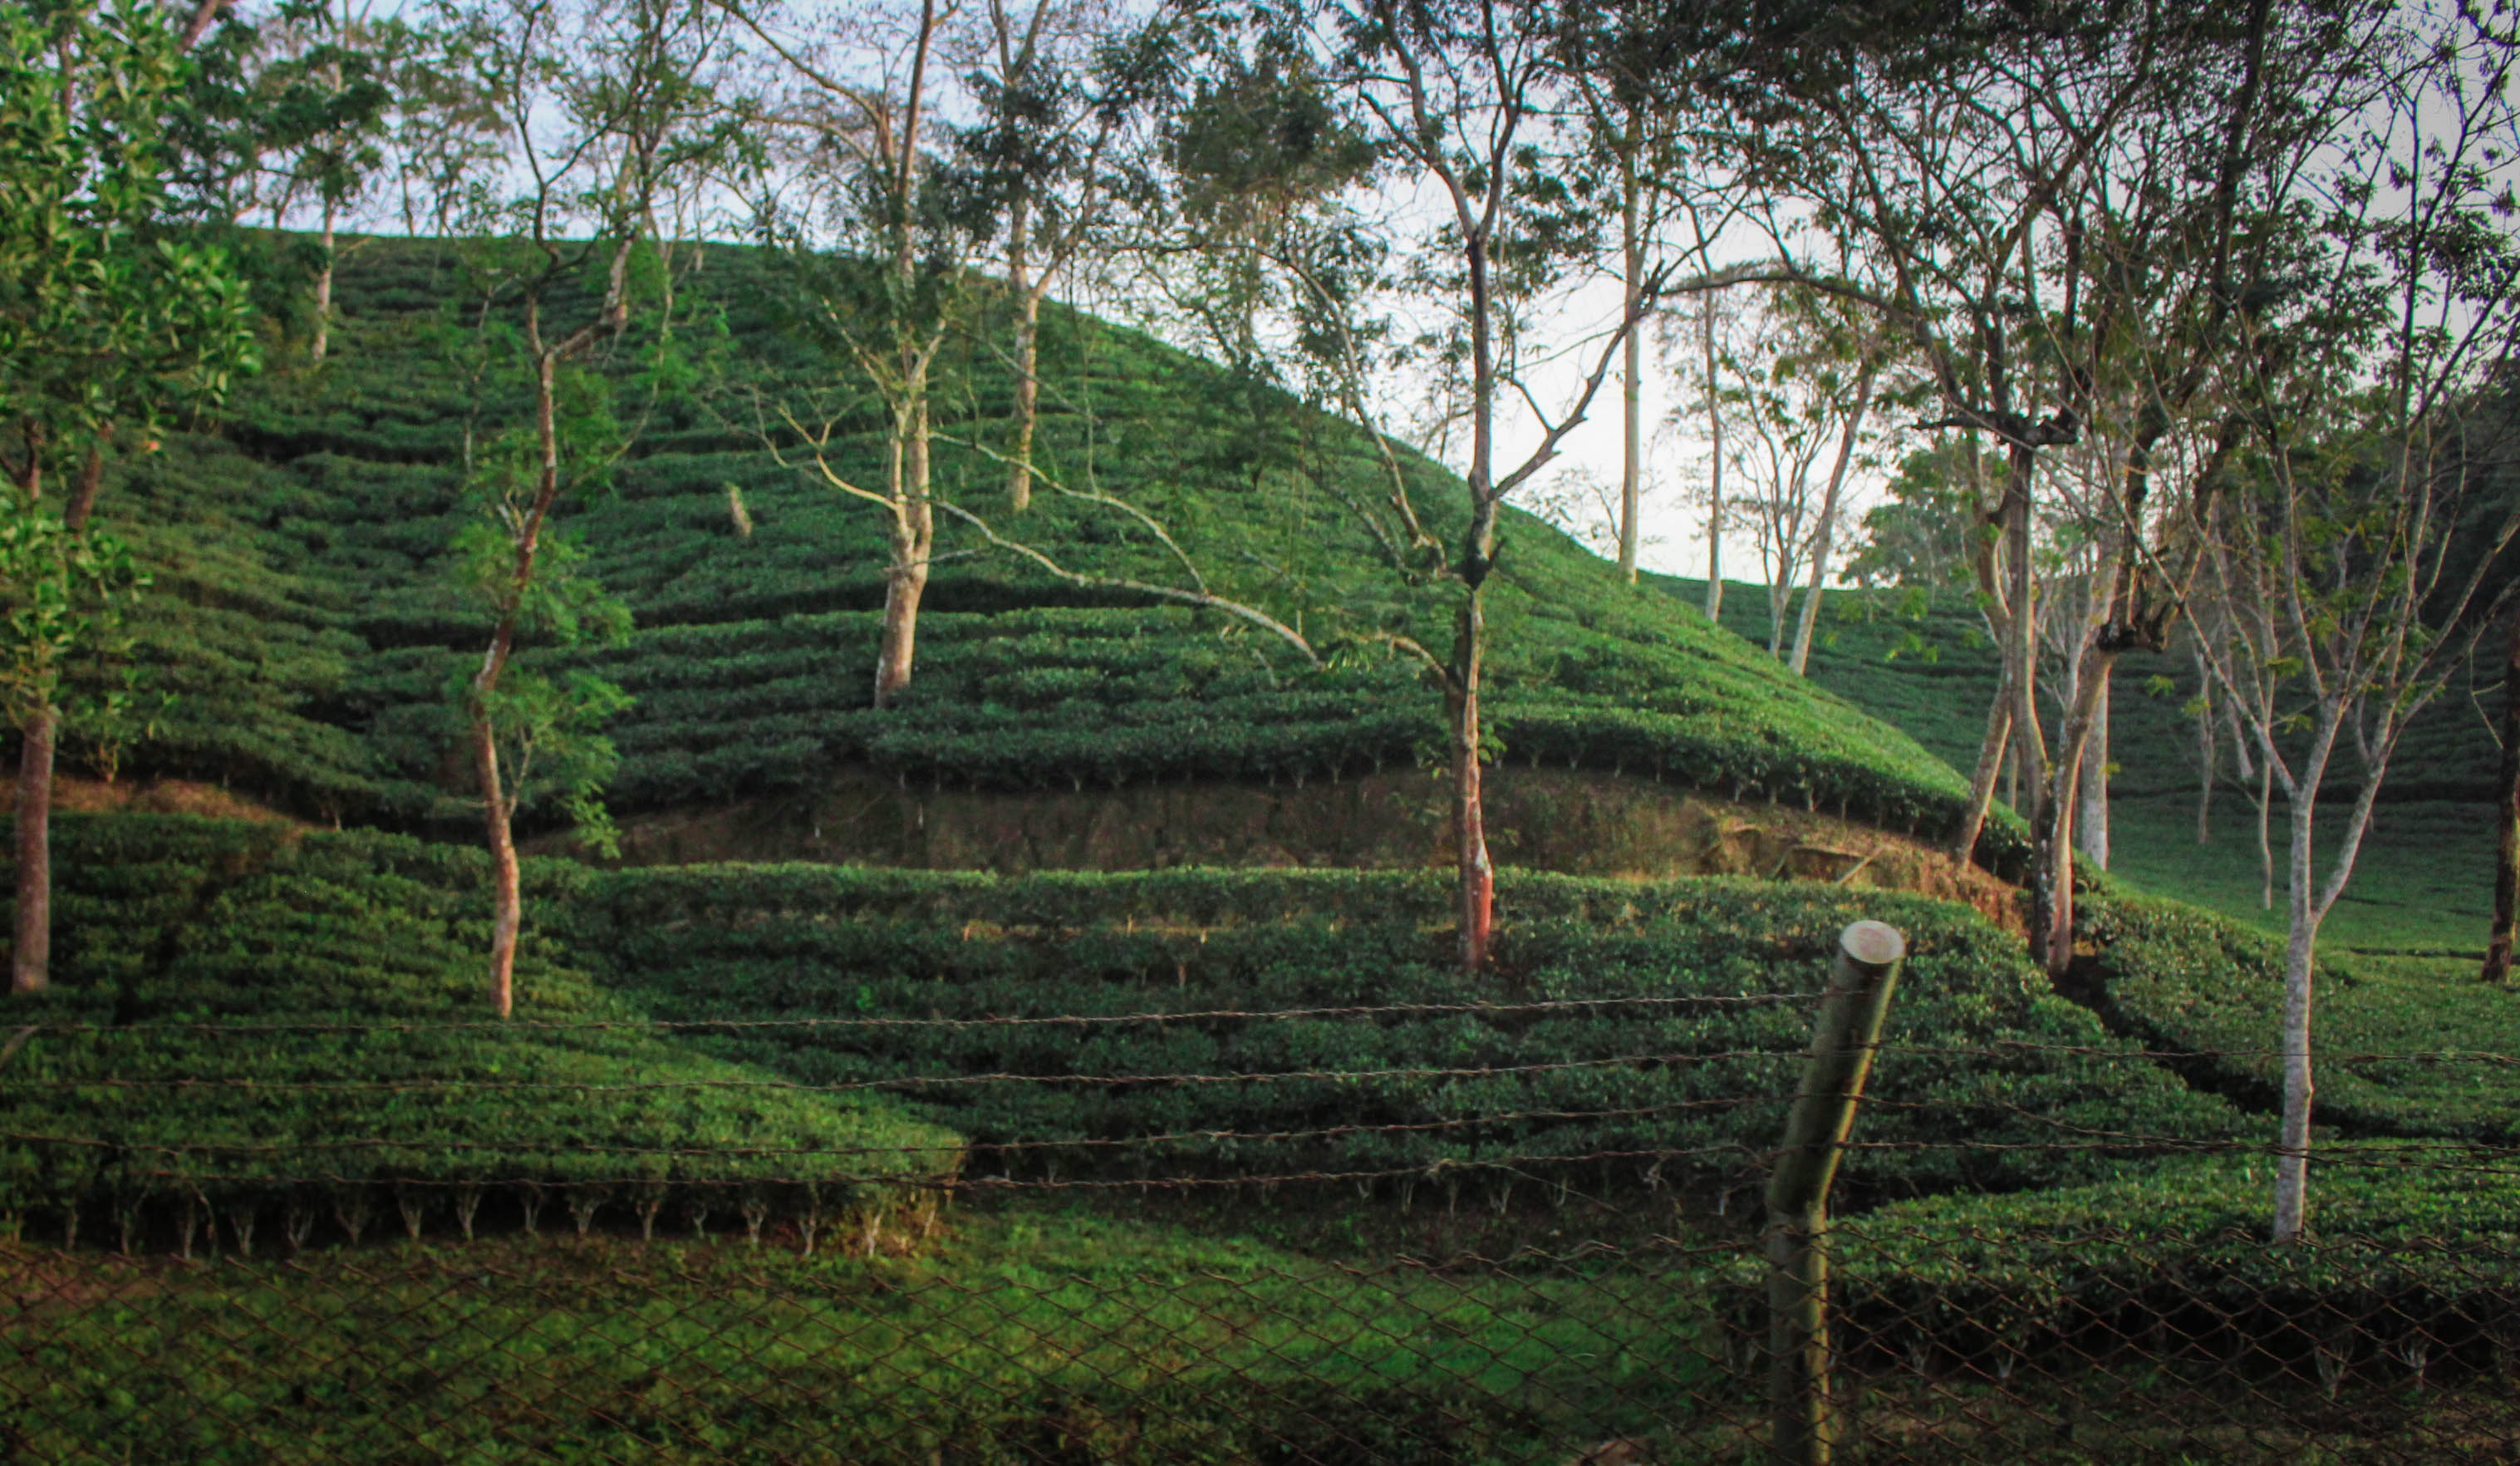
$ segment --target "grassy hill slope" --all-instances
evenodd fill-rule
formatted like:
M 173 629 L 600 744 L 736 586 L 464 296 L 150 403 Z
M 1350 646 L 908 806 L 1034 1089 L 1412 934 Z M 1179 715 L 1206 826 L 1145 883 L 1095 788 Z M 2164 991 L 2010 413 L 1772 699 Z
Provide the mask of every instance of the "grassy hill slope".
M 1042 464 L 1055 478 L 1124 498 L 1164 525 L 1216 589 L 1264 606 L 1336 653 L 1322 670 L 1217 617 L 1064 584 L 945 527 L 911 693 L 896 710 L 869 708 L 882 559 L 875 518 L 819 482 L 774 462 L 747 429 L 753 393 L 833 368 L 800 355 L 773 326 L 780 282 L 760 254 L 709 246 L 682 292 L 724 312 L 720 366 L 647 396 L 628 358 L 609 361 L 618 416 L 648 423 L 604 490 L 573 502 L 561 527 L 637 618 L 627 646 L 570 655 L 619 681 L 638 701 L 612 727 L 625 758 L 612 794 L 630 811 L 804 791 L 843 766 L 958 787 L 1002 788 L 1332 774 L 1423 757 L 1439 734 L 1440 701 L 1413 667 L 1348 633 L 1399 630 L 1438 643 L 1448 634 L 1441 600 L 1384 571 L 1343 497 L 1373 491 L 1379 469 L 1353 429 L 1138 336 L 1060 311 L 1047 319 Z M 159 582 L 138 635 L 156 685 L 176 698 L 136 767 L 219 780 L 313 816 L 448 830 L 467 818 L 450 692 L 484 632 L 451 567 L 465 452 L 519 421 L 512 371 L 472 382 L 452 256 L 430 243 L 369 241 L 343 262 L 334 354 L 320 369 L 283 368 L 245 388 L 223 432 L 116 468 L 102 512 L 139 542 Z M 1492 722 L 1507 757 L 1648 773 L 1740 797 L 1777 799 L 1929 833 L 1954 817 L 1960 780 L 1913 740 L 1784 673 L 1668 598 L 1627 587 L 1554 529 L 1510 514 L 1493 596 Z M 1019 529 L 1072 567 L 1178 581 L 1186 573 L 1142 524 L 1104 504 L 1047 493 Z M 1010 399 L 1005 370 L 975 345 L 946 371 L 941 433 L 990 441 Z M 1004 473 L 982 453 L 942 442 L 938 481 L 958 501 L 993 511 Z M 1454 507 L 1442 471 L 1414 459 L 1406 468 L 1438 527 Z M 835 450 L 844 472 L 873 471 L 880 441 L 862 430 Z
M 2354 880 L 2322 930 L 2322 950 L 2396 956 L 2483 950 L 2496 838 L 2489 806 L 2498 755 L 2488 714 L 2499 707 L 2498 667 L 2479 666 L 2457 681 L 2412 724 L 2393 764 Z M 2196 667 L 2184 649 L 2163 655 L 2134 654 L 2120 660 L 2112 699 L 2111 871 L 2145 889 L 2182 897 L 2266 931 L 2283 930 L 2285 807 L 2278 789 L 2271 815 L 2276 868 L 2272 907 L 2264 906 L 2252 788 L 2241 788 L 2233 772 L 2228 730 L 2218 729 L 2217 778 L 2206 840 L 2197 839 L 2198 744 L 2188 709 L 2200 690 Z M 1963 770 L 1973 763 L 1999 672 L 1997 653 L 1965 597 L 1892 591 L 1835 591 L 1828 598 L 1811 660 L 1811 681 L 1901 728 L 1937 756 Z M 1738 583 L 1727 588 L 1723 624 L 1764 647 L 1768 626 L 1767 589 Z M 1654 576 L 1656 586 L 1690 606 L 1702 605 L 1704 581 Z M 2345 817 L 2341 799 L 2321 811 L 2322 828 Z

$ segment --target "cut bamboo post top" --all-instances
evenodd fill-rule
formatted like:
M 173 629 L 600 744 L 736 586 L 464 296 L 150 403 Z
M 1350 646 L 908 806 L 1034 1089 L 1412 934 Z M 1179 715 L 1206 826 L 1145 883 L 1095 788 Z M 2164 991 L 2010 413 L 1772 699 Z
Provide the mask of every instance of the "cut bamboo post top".
M 1842 931 L 1839 943 L 1842 953 L 1850 962 L 1874 977 L 1902 959 L 1905 947 L 1904 936 L 1899 930 L 1885 923 L 1872 920 L 1862 920 L 1851 924 Z

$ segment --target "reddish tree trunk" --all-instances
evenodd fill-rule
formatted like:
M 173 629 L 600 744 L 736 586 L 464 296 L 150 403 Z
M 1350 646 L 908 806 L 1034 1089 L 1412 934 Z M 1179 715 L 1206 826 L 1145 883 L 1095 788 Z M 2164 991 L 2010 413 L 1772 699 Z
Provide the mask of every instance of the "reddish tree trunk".
M 514 958 L 522 918 L 518 861 L 513 838 L 510 805 L 503 789 L 497 755 L 495 728 L 484 705 L 476 703 L 473 732 L 476 768 L 485 809 L 485 831 L 492 863 L 493 914 L 488 993 L 494 1013 L 504 1020 L 512 1015 L 514 1004 Z M 493 657 L 504 662 L 504 645 L 494 648 Z
M 1479 700 L 1483 637 L 1483 610 L 1479 588 L 1472 586 L 1466 594 L 1458 622 L 1456 662 L 1447 700 L 1451 725 L 1460 906 L 1459 956 L 1462 972 L 1476 974 L 1486 966 L 1492 929 L 1494 873 L 1484 833 Z
M 1027 217 L 1019 202 L 1011 218 L 1009 249 L 1010 287 L 1017 307 L 1014 346 L 1014 430 L 1009 486 L 1010 511 L 1021 514 L 1029 508 L 1032 495 L 1032 452 L 1038 410 L 1038 328 L 1040 296 L 1032 287 L 1028 275 Z
M 49 983 L 50 898 L 49 819 L 57 713 L 48 706 L 36 711 L 24 726 L 16 809 L 16 905 L 13 940 L 11 991 L 19 996 L 42 990 Z

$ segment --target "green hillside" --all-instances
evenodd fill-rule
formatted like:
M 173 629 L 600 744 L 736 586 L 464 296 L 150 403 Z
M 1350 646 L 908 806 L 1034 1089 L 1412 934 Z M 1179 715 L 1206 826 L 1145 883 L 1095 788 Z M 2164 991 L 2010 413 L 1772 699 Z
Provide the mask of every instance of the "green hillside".
M 2411 724 L 2392 764 L 2354 880 L 2322 929 L 2322 951 L 2411 958 L 2482 951 L 2490 914 L 2495 833 L 2490 809 L 2498 755 L 2492 722 L 2500 706 L 2498 665 L 2473 665 Z M 2276 865 L 2272 909 L 2263 906 L 2253 787 L 2243 787 L 2233 771 L 2228 731 L 2218 728 L 2217 772 L 2207 841 L 2196 838 L 2199 751 L 2189 707 L 2200 691 L 2197 669 L 2185 650 L 2130 655 L 2120 661 L 2112 692 L 2111 872 L 2145 890 L 2172 894 L 2278 935 L 2284 920 L 2286 807 L 2278 788 L 2270 813 Z M 1957 769 L 1972 766 L 1999 673 L 1997 652 L 1965 596 L 1895 590 L 1847 590 L 1828 597 L 1810 663 L 1813 682 L 1893 724 Z M 1765 586 L 1730 584 L 1722 612 L 1726 627 L 1764 647 L 1769 622 Z M 1703 580 L 1653 576 L 1654 585 L 1689 606 L 1703 605 Z M 2351 789 L 2339 784 L 2321 813 L 2322 834 L 2343 822 Z
M 1341 496 L 1370 491 L 1378 469 L 1354 430 L 1134 334 L 1056 311 L 1045 328 L 1043 464 L 1052 476 L 1123 498 L 1166 527 L 1210 584 L 1304 629 L 1327 653 L 1324 668 L 1221 618 L 1060 582 L 946 526 L 922 625 L 917 680 L 897 710 L 869 707 L 883 556 L 872 514 L 768 455 L 739 420 L 758 390 L 830 368 L 800 355 L 774 327 L 781 281 L 761 254 L 709 246 L 683 292 L 723 313 L 711 367 L 650 391 L 626 357 L 609 361 L 616 417 L 647 423 L 605 489 L 572 503 L 562 523 L 603 583 L 630 603 L 637 628 L 627 646 L 579 653 L 637 699 L 610 729 L 624 756 L 612 799 L 631 811 L 796 793 L 845 766 L 956 787 L 1035 788 L 1153 780 L 1303 778 L 1411 762 L 1435 746 L 1441 706 L 1416 670 L 1355 631 L 1447 635 L 1438 599 L 1385 571 Z M 157 738 L 132 752 L 135 768 L 216 780 L 312 817 L 461 833 L 468 821 L 449 688 L 484 635 L 450 564 L 465 443 L 516 426 L 514 394 L 470 391 L 452 257 L 428 243 L 366 241 L 343 261 L 332 359 L 264 377 L 242 391 L 222 431 L 116 469 L 104 508 L 158 573 L 155 601 L 136 631 L 156 688 L 175 696 Z M 1491 721 L 1506 757 L 1646 773 L 1738 797 L 1783 800 L 1899 829 L 1939 830 L 1959 808 L 1961 781 L 1923 748 L 1848 704 L 1798 682 L 1666 597 L 1629 589 L 1552 528 L 1510 515 L 1494 597 Z M 1138 521 L 1105 505 L 1047 493 L 1016 527 L 1071 568 L 1177 581 L 1187 573 Z M 976 352 L 949 366 L 940 434 L 988 439 L 1008 398 L 1004 370 Z M 943 443 L 938 481 L 958 501 L 992 510 L 1004 472 L 981 454 Z M 1412 461 L 1421 502 L 1439 525 L 1453 510 L 1439 469 Z M 845 471 L 872 470 L 880 442 L 864 431 L 839 445 Z M 740 528 L 728 486 L 738 486 L 751 528 Z

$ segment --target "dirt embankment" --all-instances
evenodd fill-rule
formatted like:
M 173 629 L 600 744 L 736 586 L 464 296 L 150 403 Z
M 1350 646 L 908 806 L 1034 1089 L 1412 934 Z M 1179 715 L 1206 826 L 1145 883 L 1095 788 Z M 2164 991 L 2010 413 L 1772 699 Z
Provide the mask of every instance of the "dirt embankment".
M 286 823 L 303 823 L 259 802 L 209 784 L 176 779 L 122 780 L 110 785 L 96 779 L 63 774 L 54 778 L 53 812 L 65 814 L 121 813 L 184 814 L 205 817 Z M 0 765 L 0 817 L 14 812 L 17 793 L 17 771 L 14 765 Z
M 798 859 L 934 869 L 1142 869 L 1188 865 L 1382 868 L 1445 864 L 1451 859 L 1443 785 L 1420 771 L 1399 771 L 1306 786 L 1210 783 L 1018 793 L 919 789 L 867 772 L 842 773 L 817 795 L 635 815 L 622 819 L 623 858 L 633 864 Z M 1914 840 L 1799 808 L 1732 802 L 1675 785 L 1598 772 L 1497 768 L 1486 782 L 1492 849 L 1499 862 L 1591 876 L 1642 879 L 1728 873 L 1909 891 L 1968 903 L 2008 928 L 2020 924 L 2010 887 Z M 563 842 L 535 843 L 557 853 Z

